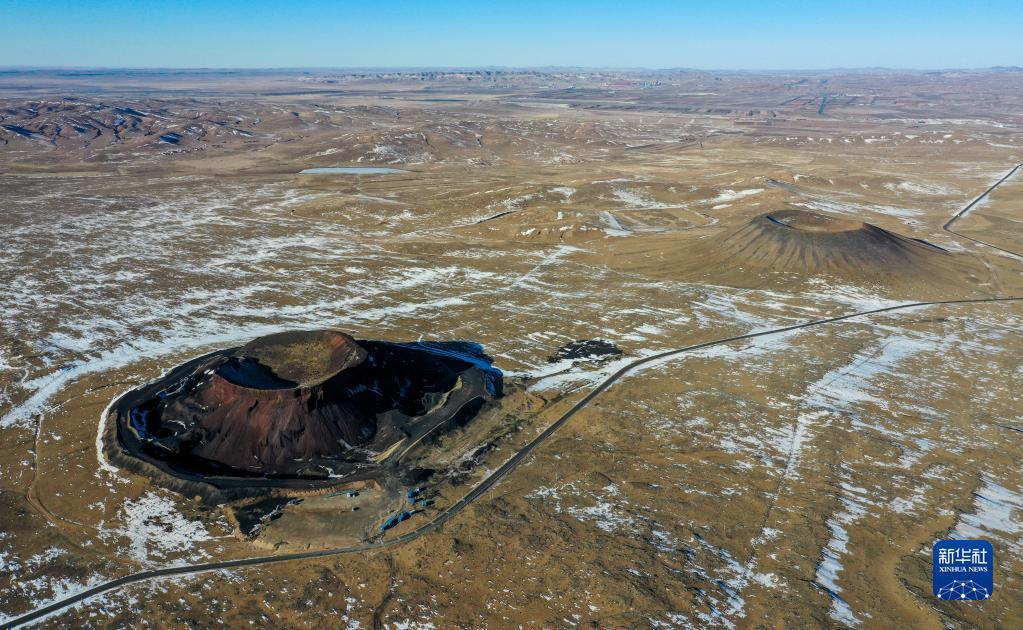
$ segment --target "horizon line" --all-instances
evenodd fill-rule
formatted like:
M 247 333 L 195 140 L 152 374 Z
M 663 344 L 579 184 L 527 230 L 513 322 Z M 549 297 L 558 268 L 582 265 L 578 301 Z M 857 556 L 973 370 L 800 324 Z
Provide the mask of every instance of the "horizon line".
M 707 68 L 681 66 L 657 67 L 639 66 L 595 66 L 561 65 L 518 66 L 512 65 L 492 65 L 474 66 L 470 65 L 402 66 L 251 66 L 138 66 L 0 65 L 0 72 L 91 71 L 124 71 L 229 72 L 305 72 L 313 71 L 354 72 L 393 72 L 397 71 L 412 72 L 440 71 L 453 72 L 478 71 L 583 71 L 596 72 L 601 71 L 662 73 L 666 72 L 747 73 L 799 72 L 874 71 L 909 72 L 950 72 L 1023 71 L 1023 66 L 1003 65 L 965 67 L 935 67 L 931 68 L 878 66 L 851 66 L 788 68 Z

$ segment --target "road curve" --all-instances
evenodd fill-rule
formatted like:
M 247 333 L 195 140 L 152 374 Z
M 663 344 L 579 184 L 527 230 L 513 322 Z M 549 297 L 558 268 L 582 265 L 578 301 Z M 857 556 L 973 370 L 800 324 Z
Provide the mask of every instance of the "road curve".
M 1018 164 L 1000 179 L 994 183 L 980 195 L 952 216 L 942 227 L 943 230 L 960 237 L 981 245 L 983 245 L 1014 256 L 1023 260 L 1023 254 L 1011 251 L 981 240 L 962 234 L 951 229 L 951 226 L 964 217 L 967 213 L 988 196 L 998 187 L 1006 181 L 1022 168 L 1023 164 Z
M 383 549 L 408 542 L 439 528 L 504 478 L 578 412 L 604 391 L 630 372 L 643 365 L 662 359 L 710 347 L 882 313 L 936 305 L 972 304 L 1023 301 L 1023 297 L 1003 297 L 995 298 L 946 300 L 907 303 L 815 320 L 774 329 L 713 340 L 662 352 L 637 359 L 610 375 L 495 471 L 455 503 L 443 510 L 431 521 L 408 533 L 376 543 L 348 547 L 175 566 L 142 571 L 108 581 L 9 620 L 0 625 L 0 629 L 14 628 L 34 621 L 96 596 L 131 584 L 169 576 L 182 575 L 354 553 Z

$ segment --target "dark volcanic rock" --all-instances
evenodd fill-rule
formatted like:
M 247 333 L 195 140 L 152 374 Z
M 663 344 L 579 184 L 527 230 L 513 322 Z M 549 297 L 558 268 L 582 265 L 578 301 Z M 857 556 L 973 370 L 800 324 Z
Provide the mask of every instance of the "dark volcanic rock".
M 478 345 L 463 342 L 402 344 L 374 341 L 359 341 L 335 330 L 280 333 L 261 338 L 239 348 L 214 354 L 182 367 L 158 382 L 124 396 L 117 404 L 117 438 L 125 451 L 171 474 L 203 478 L 310 480 L 337 478 L 378 466 L 404 441 L 411 443 L 440 427 L 462 425 L 478 412 L 486 400 L 502 395 L 502 376 Z
M 590 359 L 611 356 L 621 355 L 622 351 L 613 343 L 605 340 L 594 339 L 592 340 L 581 340 L 572 342 L 558 349 L 554 354 L 549 357 L 548 361 L 552 363 L 567 359 L 575 360 L 578 359 Z

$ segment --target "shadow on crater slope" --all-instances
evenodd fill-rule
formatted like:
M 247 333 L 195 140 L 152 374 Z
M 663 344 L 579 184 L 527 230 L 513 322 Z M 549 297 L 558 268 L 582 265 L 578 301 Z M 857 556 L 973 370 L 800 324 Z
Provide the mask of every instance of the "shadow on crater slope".
M 924 296 L 972 295 L 980 292 L 976 286 L 989 277 L 984 267 L 972 256 L 954 254 L 930 242 L 900 235 L 868 223 L 801 210 L 787 209 L 759 215 L 738 228 L 706 239 L 693 246 L 679 263 L 679 270 L 687 279 L 725 285 L 754 288 L 793 288 L 809 279 L 818 278 L 845 284 L 877 287 L 885 292 Z

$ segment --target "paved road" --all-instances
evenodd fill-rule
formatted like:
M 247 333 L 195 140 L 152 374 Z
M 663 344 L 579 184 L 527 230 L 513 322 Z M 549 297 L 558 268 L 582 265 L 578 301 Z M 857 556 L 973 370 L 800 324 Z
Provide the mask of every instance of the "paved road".
M 30 612 L 0 625 L 0 629 L 12 628 L 37 620 L 95 596 L 118 589 L 123 586 L 163 577 L 189 574 L 376 550 L 408 542 L 440 527 L 504 478 L 579 411 L 609 387 L 636 368 L 651 362 L 709 347 L 886 312 L 943 304 L 960 304 L 1023 301 L 1023 296 L 985 299 L 936 301 L 909 303 L 816 320 L 786 327 L 709 341 L 648 356 L 630 363 L 608 377 L 493 473 L 458 501 L 441 512 L 432 520 L 416 529 L 400 536 L 375 543 L 348 547 L 169 567 L 138 572 L 109 581 Z M 1018 164 L 944 224 L 943 230 L 982 245 L 1022 258 L 1022 255 L 956 232 L 950 228 L 979 203 L 1022 168 L 1023 164 Z
M 950 218 L 942 227 L 943 230 L 960 237 L 1011 255 L 1023 260 L 1023 254 L 1011 251 L 966 235 L 962 234 L 951 229 L 951 226 L 961 219 L 979 203 L 1022 168 L 1023 164 L 1019 164 L 1014 167 L 1004 176 L 993 184 L 980 195 Z
M 112 591 L 127 585 L 163 577 L 213 571 L 370 551 L 394 546 L 410 541 L 439 528 L 508 475 L 534 451 L 595 398 L 629 373 L 642 365 L 705 348 L 848 320 L 875 314 L 943 304 L 969 304 L 1023 301 L 1023 296 L 998 298 L 950 300 L 908 303 L 815 320 L 770 330 L 718 339 L 662 352 L 633 361 L 609 376 L 489 476 L 459 500 L 439 513 L 433 520 L 408 533 L 376 543 L 348 547 L 175 566 L 143 571 L 118 578 L 57 601 L 4 623 L 0 628 L 11 628 L 32 622 L 98 595 Z

